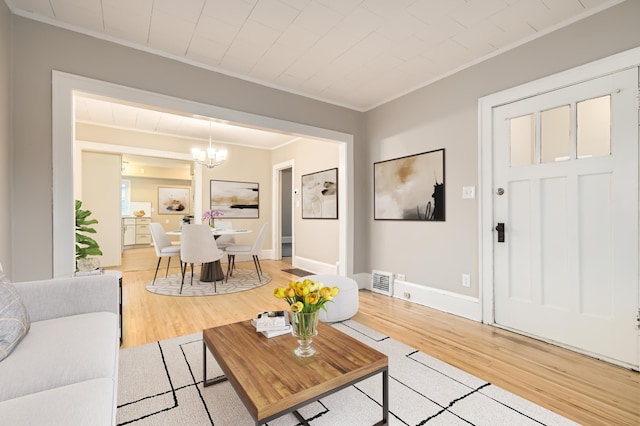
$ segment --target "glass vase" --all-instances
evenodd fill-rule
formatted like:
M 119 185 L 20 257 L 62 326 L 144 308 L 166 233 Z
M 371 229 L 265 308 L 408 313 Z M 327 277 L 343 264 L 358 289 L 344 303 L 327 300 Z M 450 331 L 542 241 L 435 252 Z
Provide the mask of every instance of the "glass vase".
M 298 346 L 294 351 L 295 354 L 300 357 L 308 357 L 313 355 L 317 352 L 311 345 L 313 338 L 317 335 L 318 315 L 318 311 L 309 313 L 292 312 L 291 314 L 292 334 L 298 339 Z

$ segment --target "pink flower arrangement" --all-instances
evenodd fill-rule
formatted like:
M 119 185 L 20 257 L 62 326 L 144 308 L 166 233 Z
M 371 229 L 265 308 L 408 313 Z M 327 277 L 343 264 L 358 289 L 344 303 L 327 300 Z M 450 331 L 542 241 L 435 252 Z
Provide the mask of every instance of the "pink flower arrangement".
M 221 211 L 212 209 L 213 210 L 209 210 L 205 211 L 202 217 L 202 220 L 212 220 L 216 218 L 225 215 Z

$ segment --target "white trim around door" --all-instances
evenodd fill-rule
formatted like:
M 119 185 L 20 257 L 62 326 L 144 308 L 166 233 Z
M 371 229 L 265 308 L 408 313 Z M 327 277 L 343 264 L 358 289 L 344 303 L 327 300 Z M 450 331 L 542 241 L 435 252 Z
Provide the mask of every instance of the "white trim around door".
M 480 296 L 484 323 L 495 324 L 494 273 L 494 240 L 496 236 L 495 228 L 494 193 L 497 189 L 493 181 L 494 138 L 495 132 L 493 121 L 494 110 L 498 107 L 518 101 L 547 93 L 629 69 L 637 69 L 640 64 L 640 48 L 628 51 L 551 76 L 481 98 L 478 103 L 480 150 L 479 156 L 480 166 L 479 170 L 480 192 L 479 198 L 480 206 L 479 218 L 480 226 L 479 246 L 480 264 Z M 640 331 L 637 343 L 640 349 Z M 640 282 L 638 282 L 638 292 L 640 295 Z M 552 342 L 565 347 L 562 343 Z M 574 350 L 581 351 L 574 348 L 569 348 Z

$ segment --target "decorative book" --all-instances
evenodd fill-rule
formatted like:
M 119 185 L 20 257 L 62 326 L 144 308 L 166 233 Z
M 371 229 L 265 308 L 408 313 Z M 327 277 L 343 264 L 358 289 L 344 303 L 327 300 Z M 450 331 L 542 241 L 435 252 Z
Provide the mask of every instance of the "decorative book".
M 291 327 L 287 311 L 271 311 L 269 312 L 262 312 L 257 315 L 257 317 L 251 320 L 252 325 L 255 327 L 257 332 L 260 332 L 268 338 L 279 335 L 286 334 L 291 332 Z

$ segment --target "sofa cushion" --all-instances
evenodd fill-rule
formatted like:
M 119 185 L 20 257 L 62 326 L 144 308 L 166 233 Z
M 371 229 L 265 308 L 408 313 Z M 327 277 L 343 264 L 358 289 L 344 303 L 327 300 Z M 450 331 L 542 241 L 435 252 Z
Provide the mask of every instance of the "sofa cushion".
M 32 394 L 2 402 L 0 402 L 0 418 L 5 425 L 46 425 L 50 426 L 87 425 L 115 425 L 115 411 L 114 400 L 115 387 L 113 379 L 96 379 Z
M 5 275 L 0 264 L 0 361 L 4 360 L 15 348 L 28 332 L 30 327 L 30 321 L 28 313 L 17 291 Z
M 15 348 L 13 354 L 0 363 L 0 374 L 3 384 L 0 388 L 0 401 L 75 383 L 98 378 L 113 378 L 117 371 L 118 346 L 118 322 L 116 314 L 108 312 L 96 312 L 33 322 L 31 329 L 19 346 Z

